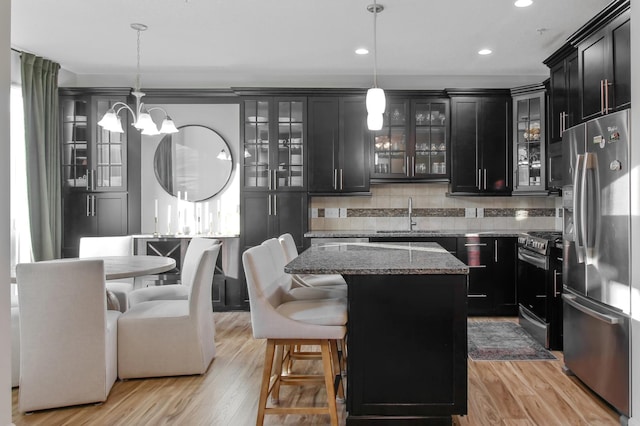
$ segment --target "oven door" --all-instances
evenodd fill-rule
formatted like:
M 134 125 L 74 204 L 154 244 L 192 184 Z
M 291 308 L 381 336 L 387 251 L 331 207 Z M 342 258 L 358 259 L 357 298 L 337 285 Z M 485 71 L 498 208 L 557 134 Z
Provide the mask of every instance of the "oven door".
M 534 252 L 522 247 L 518 247 L 518 275 L 517 279 L 518 299 L 519 304 L 544 323 L 548 323 L 547 316 L 547 282 L 549 263 L 548 257 Z

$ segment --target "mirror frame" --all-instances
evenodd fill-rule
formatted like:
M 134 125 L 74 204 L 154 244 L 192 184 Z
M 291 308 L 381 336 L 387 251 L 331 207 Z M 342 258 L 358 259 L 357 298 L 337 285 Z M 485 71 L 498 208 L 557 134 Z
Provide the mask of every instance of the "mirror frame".
M 192 125 L 183 125 L 178 127 L 179 131 L 185 128 L 198 127 L 205 129 L 211 132 L 220 139 L 220 141 L 224 144 L 224 148 L 230 157 L 231 167 L 224 183 L 217 191 L 203 198 L 193 199 L 186 200 L 189 202 L 199 202 L 207 200 L 222 192 L 228 185 L 235 170 L 235 163 L 233 154 L 227 141 L 217 132 L 212 128 L 202 125 L 194 124 Z M 156 148 L 154 153 L 153 166 L 155 176 L 157 182 L 163 190 L 172 196 L 177 197 L 177 194 L 172 193 L 164 186 L 163 181 L 160 177 L 157 165 L 159 149 L 167 139 L 170 141 L 172 136 L 171 134 L 167 134 L 161 139 Z

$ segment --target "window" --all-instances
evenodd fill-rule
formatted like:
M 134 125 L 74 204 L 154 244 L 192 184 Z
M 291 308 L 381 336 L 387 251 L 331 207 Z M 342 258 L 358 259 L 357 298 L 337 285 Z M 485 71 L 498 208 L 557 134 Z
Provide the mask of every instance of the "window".
M 26 172 L 26 160 L 24 126 L 24 113 L 21 87 L 17 85 L 12 85 L 10 93 L 10 149 L 11 153 L 10 168 L 11 197 L 10 201 L 11 211 L 11 264 L 12 270 L 17 263 L 32 262 L 31 238 L 28 211 Z

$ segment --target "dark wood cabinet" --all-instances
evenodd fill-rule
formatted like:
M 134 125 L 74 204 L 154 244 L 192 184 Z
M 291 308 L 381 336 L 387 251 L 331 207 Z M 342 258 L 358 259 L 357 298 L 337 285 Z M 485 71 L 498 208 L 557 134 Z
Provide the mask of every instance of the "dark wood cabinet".
M 491 96 L 463 96 L 451 95 L 451 141 L 452 163 L 450 192 L 454 194 L 501 195 L 508 195 L 511 190 L 512 181 L 510 177 L 511 173 L 511 100 L 509 91 Z
M 307 229 L 307 194 L 302 192 L 270 193 L 247 192 L 242 195 L 243 211 L 241 217 L 241 226 L 243 238 L 243 250 L 260 244 L 266 239 L 277 237 L 283 233 L 291 233 L 295 241 L 299 251 L 302 251 L 304 243 L 304 234 Z
M 567 129 L 581 122 L 581 114 L 579 88 L 578 55 L 577 49 L 568 43 L 543 62 L 550 68 L 549 106 L 549 115 L 548 132 L 549 144 L 557 143 L 562 141 L 562 133 Z
M 373 182 L 405 182 L 448 181 L 449 165 L 449 100 L 444 98 L 413 95 L 404 97 L 390 96 L 384 116 L 383 128 L 379 131 L 375 132 L 372 145 L 372 154 L 373 158 L 371 174 Z
M 361 96 L 346 96 L 344 97 L 312 97 L 308 99 L 308 130 L 309 140 L 308 151 L 309 155 L 308 164 L 308 191 L 313 194 L 337 194 L 369 191 L 369 132 L 366 125 L 366 111 L 365 98 Z
M 542 84 L 536 84 L 512 89 L 513 99 L 513 139 L 514 143 L 513 152 L 513 190 L 512 195 L 521 194 L 547 194 L 547 190 L 546 135 L 546 87 Z
M 244 100 L 242 104 L 242 113 L 243 120 L 241 130 L 242 145 L 244 149 L 241 182 L 243 190 L 262 191 L 306 191 L 305 173 L 306 139 L 305 119 L 306 115 L 306 97 L 258 97 Z
M 630 1 L 614 1 L 600 14 L 592 20 L 568 40 L 578 48 L 578 61 L 580 85 L 581 115 L 582 120 L 586 120 L 615 111 L 629 107 L 631 100 L 630 81 L 631 83 L 630 49 Z
M 90 236 L 119 236 L 128 234 L 127 219 L 128 202 L 126 193 L 117 193 L 113 192 L 97 193 L 65 191 L 63 195 L 63 242 L 62 253 L 64 257 L 78 257 L 79 242 L 81 237 Z
M 82 236 L 108 236 L 125 235 L 136 230 L 130 229 L 128 219 L 132 207 L 128 187 L 128 160 L 130 148 L 128 143 L 130 116 L 122 114 L 124 133 L 113 133 L 100 128 L 97 123 L 107 110 L 116 102 L 127 102 L 128 90 L 67 89 L 60 90 L 60 113 L 61 127 L 60 131 L 62 180 L 62 199 L 63 223 L 62 254 L 66 257 L 77 257 L 79 241 Z
M 517 311 L 516 284 L 516 238 L 504 237 L 486 237 L 469 236 L 457 238 L 457 257 L 470 267 L 468 283 L 468 315 L 515 315 Z

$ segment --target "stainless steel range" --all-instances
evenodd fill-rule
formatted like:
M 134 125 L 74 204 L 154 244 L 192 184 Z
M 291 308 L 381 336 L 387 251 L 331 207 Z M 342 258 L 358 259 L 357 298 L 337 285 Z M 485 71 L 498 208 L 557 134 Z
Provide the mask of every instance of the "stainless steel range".
M 553 231 L 532 231 L 518 237 L 518 270 L 517 289 L 519 308 L 519 322 L 532 336 L 548 349 L 562 349 L 562 304 L 561 300 L 562 286 L 562 233 Z

